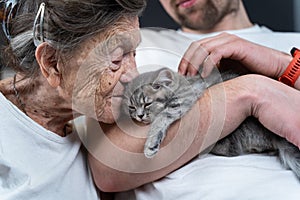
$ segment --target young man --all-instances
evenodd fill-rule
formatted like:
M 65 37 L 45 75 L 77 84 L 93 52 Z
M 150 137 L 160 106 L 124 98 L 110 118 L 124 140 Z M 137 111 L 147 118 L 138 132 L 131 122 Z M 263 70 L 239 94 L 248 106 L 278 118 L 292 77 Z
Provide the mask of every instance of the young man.
M 276 157 L 263 155 L 249 155 L 227 158 L 229 157 L 221 157 L 208 154 L 195 159 L 187 165 L 172 173 L 162 180 L 149 184 L 135 190 L 134 195 L 136 199 L 177 199 L 180 195 L 180 199 L 261 199 L 268 197 L 275 199 L 294 199 L 299 193 L 300 186 L 298 181 L 291 171 L 283 169 Z M 198 40 L 217 35 L 223 32 L 227 32 L 256 43 L 288 53 L 293 46 L 300 47 L 300 33 L 288 33 L 274 32 L 266 27 L 254 24 L 250 21 L 242 1 L 241 0 L 159 0 L 166 11 L 181 27 L 178 31 L 163 29 L 151 29 L 147 28 L 142 30 L 142 42 L 137 50 L 137 64 L 141 72 L 147 70 L 154 65 L 168 67 L 177 70 L 182 57 L 191 43 L 197 44 Z M 119 196 L 120 199 L 125 196 Z
M 168 63 L 168 65 L 174 68 L 178 66 L 180 58 L 185 52 L 187 48 L 192 42 L 220 34 L 222 32 L 227 32 L 259 44 L 286 52 L 289 52 L 293 46 L 297 46 L 297 42 L 300 43 L 300 34 L 291 32 L 275 32 L 264 26 L 254 24 L 250 21 L 242 0 L 171 0 L 159 0 L 162 6 L 170 16 L 182 27 L 176 31 L 162 28 L 145 28 L 141 31 L 143 39 L 137 54 L 138 65 L 143 66 L 150 60 L 155 60 L 159 63 Z M 173 59 L 168 59 L 164 54 L 167 52 L 172 55 Z M 158 54 L 153 51 L 154 48 L 156 52 L 160 51 Z M 176 55 L 179 59 L 175 59 Z
M 160 0 L 161 5 L 174 21 L 180 25 L 182 32 L 188 33 L 199 34 L 204 34 L 223 31 L 226 30 L 236 30 L 249 28 L 254 26 L 249 19 L 242 1 L 240 0 L 221 0 L 223 1 L 215 0 L 184 0 L 179 1 L 171 0 Z

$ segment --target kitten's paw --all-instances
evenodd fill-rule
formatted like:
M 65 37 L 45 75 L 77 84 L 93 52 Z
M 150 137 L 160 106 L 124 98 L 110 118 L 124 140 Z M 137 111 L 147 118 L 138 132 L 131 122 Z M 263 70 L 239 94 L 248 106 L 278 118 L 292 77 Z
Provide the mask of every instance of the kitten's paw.
M 149 147 L 145 146 L 144 151 L 144 155 L 148 158 L 153 158 L 157 153 L 159 149 L 158 145 L 155 147 Z
M 160 145 L 161 141 L 160 138 L 162 137 L 150 137 L 152 138 L 148 138 L 145 144 L 144 149 L 144 155 L 148 158 L 152 158 L 156 155 L 159 150 Z
M 151 130 L 145 144 L 144 149 L 144 154 L 147 158 L 151 158 L 155 156 L 159 150 L 160 146 L 161 143 L 164 137 L 164 131 L 161 130 L 157 132 L 155 132 Z

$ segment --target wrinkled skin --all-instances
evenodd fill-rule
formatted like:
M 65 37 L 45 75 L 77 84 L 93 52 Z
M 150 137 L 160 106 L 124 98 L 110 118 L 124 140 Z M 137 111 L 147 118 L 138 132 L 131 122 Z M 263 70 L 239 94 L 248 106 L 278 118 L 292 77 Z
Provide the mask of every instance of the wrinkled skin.
M 126 32 L 122 32 L 115 35 L 106 40 L 100 42 L 96 41 L 88 44 L 84 47 L 83 54 L 78 60 L 77 63 L 79 68 L 76 77 L 71 77 L 74 82 L 74 88 L 72 97 L 73 101 L 73 109 L 81 113 L 85 113 L 87 116 L 95 118 L 102 122 L 111 123 L 115 121 L 119 114 L 119 109 L 124 88 L 123 84 L 129 81 L 137 75 L 135 59 L 135 49 L 139 42 L 140 41 L 138 29 L 138 22 L 134 26 L 128 25 Z M 86 51 L 85 48 L 90 49 L 90 51 Z

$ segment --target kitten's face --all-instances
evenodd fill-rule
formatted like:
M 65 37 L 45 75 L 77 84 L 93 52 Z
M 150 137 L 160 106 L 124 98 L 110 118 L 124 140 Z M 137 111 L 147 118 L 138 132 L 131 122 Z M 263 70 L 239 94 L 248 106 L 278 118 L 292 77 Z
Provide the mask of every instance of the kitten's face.
M 146 124 L 151 123 L 154 119 L 156 115 L 157 115 L 164 109 L 170 95 L 170 93 L 169 89 L 160 85 L 147 84 L 142 86 L 135 91 L 132 95 L 128 101 L 128 108 L 130 117 L 140 122 L 142 122 Z
M 128 84 L 125 90 L 124 95 L 123 110 L 132 118 L 140 122 L 147 123 L 145 124 L 151 123 L 158 114 L 167 107 L 167 104 L 170 98 L 172 98 L 174 89 L 178 86 L 174 78 L 174 73 L 169 69 L 164 68 L 158 71 L 145 73 L 137 77 Z

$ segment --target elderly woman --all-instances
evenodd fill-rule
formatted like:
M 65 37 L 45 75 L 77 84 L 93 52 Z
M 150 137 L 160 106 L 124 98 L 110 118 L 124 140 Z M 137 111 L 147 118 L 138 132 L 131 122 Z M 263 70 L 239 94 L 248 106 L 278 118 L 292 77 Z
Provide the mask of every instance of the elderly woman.
M 146 5 L 144 0 L 26 0 L 12 1 L 0 1 L 4 17 L 2 25 L 7 39 L 8 45 L 2 53 L 2 60 L 17 72 L 14 77 L 0 81 L 0 113 L 1 117 L 0 146 L 0 199 L 31 199 L 44 200 L 48 199 L 81 200 L 85 199 L 94 200 L 99 198 L 86 162 L 86 158 L 77 135 L 73 133 L 72 129 L 68 122 L 82 113 L 104 122 L 113 122 L 110 113 L 110 106 L 113 88 L 120 95 L 122 91 L 122 83 L 131 80 L 130 69 L 135 68 L 134 51 L 139 41 L 138 28 L 138 16 Z M 89 102 L 91 95 L 99 97 L 95 99 L 95 104 Z M 93 110 L 100 110 L 96 114 Z

